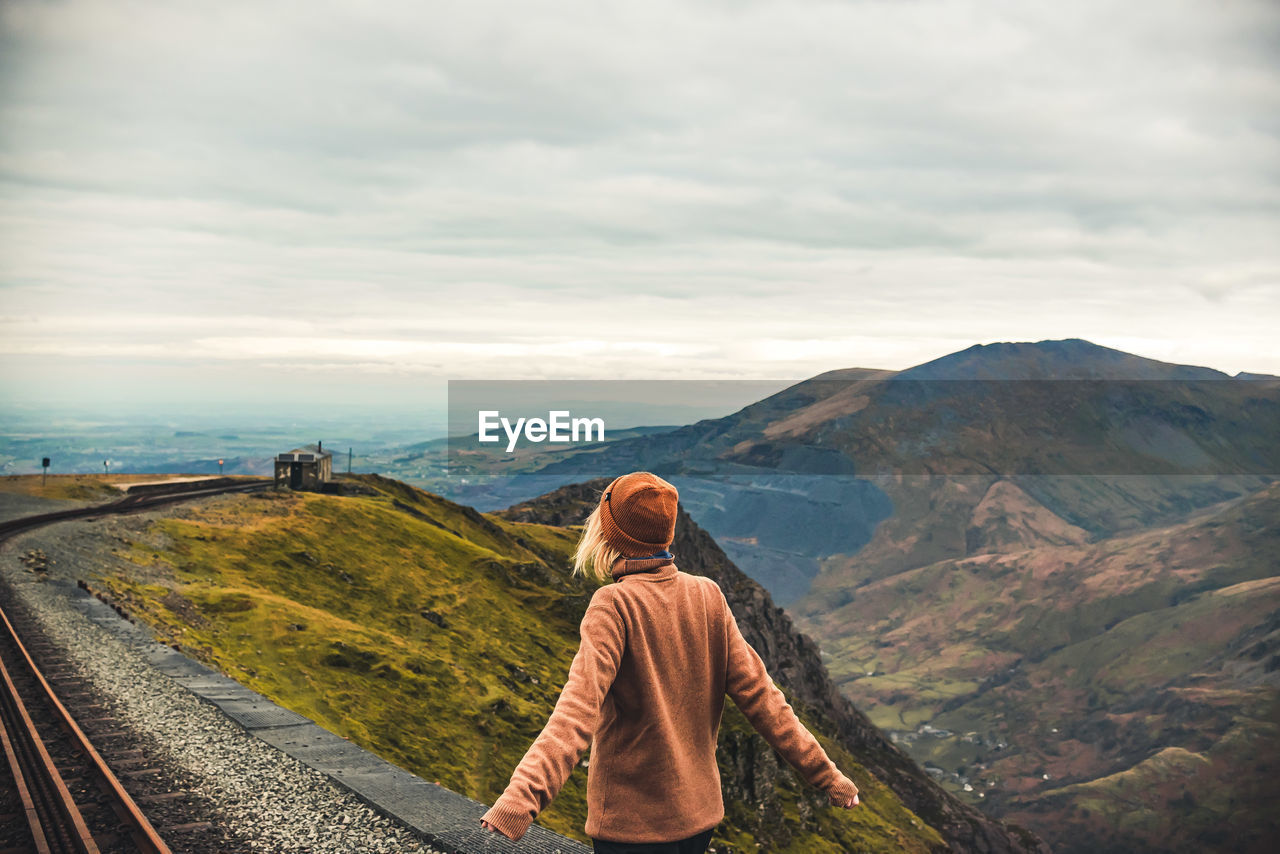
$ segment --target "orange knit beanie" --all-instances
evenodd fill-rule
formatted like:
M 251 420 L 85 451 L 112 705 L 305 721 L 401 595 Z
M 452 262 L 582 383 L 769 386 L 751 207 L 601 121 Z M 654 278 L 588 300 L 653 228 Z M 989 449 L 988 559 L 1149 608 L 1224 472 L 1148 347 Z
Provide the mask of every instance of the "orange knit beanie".
M 646 557 L 666 549 L 673 541 L 679 493 L 673 485 L 648 472 L 633 472 L 614 479 L 602 496 L 600 515 L 604 539 L 626 557 Z

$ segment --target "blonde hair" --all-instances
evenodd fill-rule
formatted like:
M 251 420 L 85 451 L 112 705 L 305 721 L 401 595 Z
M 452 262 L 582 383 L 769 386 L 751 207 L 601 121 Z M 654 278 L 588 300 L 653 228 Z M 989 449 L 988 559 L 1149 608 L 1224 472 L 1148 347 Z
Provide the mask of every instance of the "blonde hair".
M 597 506 L 585 521 L 582 534 L 574 554 L 573 575 L 588 576 L 602 582 L 610 580 L 613 563 L 623 554 L 605 540 L 600 516 L 601 512 L 601 504 Z

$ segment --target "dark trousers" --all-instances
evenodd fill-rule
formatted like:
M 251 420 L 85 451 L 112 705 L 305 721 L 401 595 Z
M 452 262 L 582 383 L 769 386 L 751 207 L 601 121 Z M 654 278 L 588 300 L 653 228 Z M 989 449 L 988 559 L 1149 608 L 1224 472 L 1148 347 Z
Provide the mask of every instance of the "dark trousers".
M 704 854 L 709 844 L 714 827 L 686 839 L 671 842 L 649 843 L 631 843 L 607 841 L 593 838 L 593 851 L 597 854 Z

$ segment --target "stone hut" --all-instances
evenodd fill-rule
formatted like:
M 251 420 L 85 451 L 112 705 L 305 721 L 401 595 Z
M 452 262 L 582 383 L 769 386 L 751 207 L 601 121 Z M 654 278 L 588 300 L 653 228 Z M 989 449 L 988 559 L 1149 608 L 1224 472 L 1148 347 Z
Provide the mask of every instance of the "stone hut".
M 274 466 L 274 479 L 277 487 L 287 487 L 298 490 L 322 491 L 325 483 L 332 479 L 332 455 L 322 449 L 322 443 L 295 448 L 291 452 L 277 454 Z

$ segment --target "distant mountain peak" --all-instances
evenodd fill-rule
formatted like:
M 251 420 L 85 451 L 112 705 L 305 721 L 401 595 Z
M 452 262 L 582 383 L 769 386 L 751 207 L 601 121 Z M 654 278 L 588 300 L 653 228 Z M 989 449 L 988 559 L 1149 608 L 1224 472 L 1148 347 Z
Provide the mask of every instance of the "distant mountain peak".
M 1231 379 L 1227 374 L 1210 368 L 1169 363 L 1131 354 L 1078 338 L 1029 342 L 998 342 L 973 346 L 905 370 L 897 376 L 902 379 L 1035 380 L 1072 379 L 1175 380 Z

